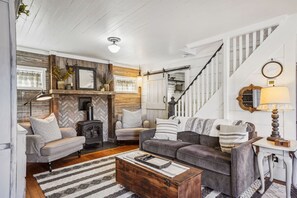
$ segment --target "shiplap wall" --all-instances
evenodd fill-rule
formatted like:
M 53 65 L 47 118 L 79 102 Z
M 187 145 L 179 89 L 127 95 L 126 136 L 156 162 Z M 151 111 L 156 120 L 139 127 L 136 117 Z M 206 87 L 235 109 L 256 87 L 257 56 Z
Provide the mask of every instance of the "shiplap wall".
M 107 72 L 108 68 L 108 65 L 106 64 L 98 63 L 87 61 L 79 60 L 56 56 L 56 63 L 60 68 L 64 68 L 66 67 L 66 63 L 71 66 L 76 64 L 78 66 L 90 68 L 96 68 L 96 72 L 97 72 L 96 76 L 97 82 L 96 80 L 97 88 L 98 91 L 101 84 L 98 77 L 99 72 L 100 73 L 104 73 Z M 72 82 L 74 86 L 75 84 L 75 75 L 71 75 L 73 76 L 65 82 L 67 83 L 71 83 Z
M 142 108 L 141 107 L 141 93 L 139 89 L 138 92 L 139 93 L 117 93 L 115 96 L 115 111 L 116 115 L 120 114 L 122 113 L 122 109 L 134 110 Z M 139 73 L 139 71 L 138 69 L 126 68 L 118 66 L 113 66 L 113 71 L 114 75 L 124 76 L 131 77 L 137 77 Z
M 32 53 L 21 51 L 17 51 L 17 65 L 27 66 L 34 67 L 40 67 L 45 68 L 47 69 L 46 74 L 46 88 L 48 91 L 49 87 L 49 60 L 48 56 L 39 54 Z M 24 103 L 27 101 L 39 92 L 40 91 L 30 90 L 17 90 L 17 116 L 18 122 L 23 122 L 28 121 L 29 117 L 29 105 L 24 106 Z M 36 117 L 41 117 L 39 118 L 46 117 L 50 112 L 50 101 L 43 101 L 35 102 L 37 101 L 33 102 L 32 103 L 32 115 Z

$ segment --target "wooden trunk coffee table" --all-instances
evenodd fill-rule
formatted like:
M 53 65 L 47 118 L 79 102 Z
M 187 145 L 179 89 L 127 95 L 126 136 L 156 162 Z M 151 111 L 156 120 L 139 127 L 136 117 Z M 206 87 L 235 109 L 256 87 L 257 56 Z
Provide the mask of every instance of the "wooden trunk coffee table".
M 126 159 L 120 156 L 116 157 L 116 181 L 131 191 L 142 197 L 148 197 L 155 198 L 160 197 L 173 198 L 177 197 L 182 198 L 201 198 L 201 178 L 202 170 L 196 168 L 190 167 L 184 172 L 173 177 L 167 176 L 157 171 L 152 168 L 146 166 Z M 186 167 L 186 166 L 179 164 L 180 165 Z

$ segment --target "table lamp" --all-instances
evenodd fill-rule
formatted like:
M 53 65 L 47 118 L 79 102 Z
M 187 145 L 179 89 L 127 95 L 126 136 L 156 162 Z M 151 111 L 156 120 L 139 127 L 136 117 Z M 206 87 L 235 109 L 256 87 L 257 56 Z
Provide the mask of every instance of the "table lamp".
M 289 91 L 287 87 L 278 87 L 274 86 L 272 87 L 263 88 L 261 89 L 260 100 L 260 104 L 258 108 L 256 109 L 266 111 L 272 111 L 272 116 L 271 114 L 272 120 L 272 131 L 271 136 L 266 139 L 270 141 L 275 141 L 276 139 L 280 139 L 278 117 L 279 119 L 278 110 L 287 110 L 292 109 L 290 103 L 290 98 Z

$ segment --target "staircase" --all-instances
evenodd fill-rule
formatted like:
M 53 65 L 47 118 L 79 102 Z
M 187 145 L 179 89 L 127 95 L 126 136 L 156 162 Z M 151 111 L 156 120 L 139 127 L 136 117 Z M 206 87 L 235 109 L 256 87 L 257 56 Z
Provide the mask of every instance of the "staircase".
M 221 95 L 216 97 L 223 101 L 222 91 L 221 91 L 224 80 L 224 71 L 228 71 L 228 75 L 227 78 L 229 78 L 242 66 L 245 61 L 249 59 L 252 54 L 256 52 L 258 47 L 262 45 L 265 41 L 278 26 L 274 24 L 264 28 L 260 28 L 252 31 L 246 32 L 236 35 L 224 40 L 225 42 L 229 42 L 228 45 L 228 51 L 224 51 L 225 48 L 222 46 L 227 43 L 220 44 L 220 46 L 211 57 L 189 85 L 182 94 L 176 101 L 174 104 L 174 115 L 180 117 L 191 117 L 196 115 L 209 101 L 212 98 L 216 95 L 220 94 Z

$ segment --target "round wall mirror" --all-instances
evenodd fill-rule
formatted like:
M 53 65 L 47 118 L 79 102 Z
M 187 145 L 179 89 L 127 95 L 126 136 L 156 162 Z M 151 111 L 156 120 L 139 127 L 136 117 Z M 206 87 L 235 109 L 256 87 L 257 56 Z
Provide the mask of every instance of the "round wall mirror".
M 283 68 L 282 64 L 276 61 L 272 60 L 268 62 L 263 66 L 261 71 L 263 76 L 269 79 L 272 79 L 277 77 L 280 76 L 283 70 Z
M 239 95 L 237 98 L 240 107 L 244 110 L 248 111 L 252 113 L 255 111 L 257 111 L 257 107 L 259 106 L 260 100 L 260 95 L 262 87 L 258 86 L 254 86 L 252 83 L 250 86 L 244 87 L 239 91 Z

